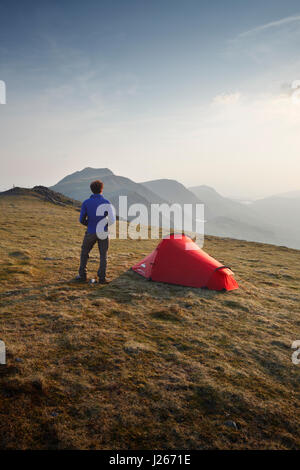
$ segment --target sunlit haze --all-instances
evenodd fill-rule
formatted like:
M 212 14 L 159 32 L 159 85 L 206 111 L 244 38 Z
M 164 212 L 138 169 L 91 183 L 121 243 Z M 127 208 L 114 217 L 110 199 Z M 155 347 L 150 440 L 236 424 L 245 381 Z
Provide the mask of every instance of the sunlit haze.
M 50 186 L 68 174 L 88 166 L 98 168 L 107 167 L 117 174 L 126 176 L 138 182 L 159 178 L 174 178 L 187 186 L 210 185 L 225 196 L 255 198 L 299 189 L 300 159 L 300 99 L 297 95 L 297 83 L 300 79 L 300 6 L 298 1 L 268 0 L 264 2 L 217 1 L 209 3 L 196 0 L 180 1 L 116 1 L 19 2 L 17 7 L 10 1 L 1 1 L 0 58 L 0 79 L 6 83 L 7 103 L 0 106 L 1 162 L 0 189 L 5 190 L 15 185 L 28 187 L 39 184 Z

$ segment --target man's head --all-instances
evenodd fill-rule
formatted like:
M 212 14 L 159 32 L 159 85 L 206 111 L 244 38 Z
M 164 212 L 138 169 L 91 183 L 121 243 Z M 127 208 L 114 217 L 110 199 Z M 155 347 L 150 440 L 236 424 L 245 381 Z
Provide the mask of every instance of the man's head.
M 101 180 L 95 180 L 97 181 L 93 181 L 90 185 L 90 188 L 94 195 L 95 194 L 101 194 L 103 190 L 103 182 L 99 181 Z

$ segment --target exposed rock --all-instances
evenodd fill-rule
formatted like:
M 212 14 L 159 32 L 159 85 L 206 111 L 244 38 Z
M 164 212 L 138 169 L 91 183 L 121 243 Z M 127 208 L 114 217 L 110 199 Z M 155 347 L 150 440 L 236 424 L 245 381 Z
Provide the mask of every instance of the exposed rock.
M 229 420 L 227 420 L 224 424 L 228 427 L 232 428 L 236 430 L 238 430 L 238 427 L 235 421 Z

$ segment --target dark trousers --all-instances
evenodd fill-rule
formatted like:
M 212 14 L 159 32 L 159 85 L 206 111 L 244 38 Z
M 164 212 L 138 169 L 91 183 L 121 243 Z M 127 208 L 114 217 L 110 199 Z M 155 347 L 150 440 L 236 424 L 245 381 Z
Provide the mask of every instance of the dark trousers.
M 98 275 L 99 279 L 105 279 L 106 274 L 107 260 L 107 254 L 109 246 L 109 238 L 103 239 L 99 239 L 96 234 L 91 234 L 86 231 L 83 241 L 81 249 L 80 266 L 79 271 L 79 275 L 84 278 L 87 274 L 87 263 L 89 258 L 89 254 L 91 250 L 94 246 L 97 241 L 100 255 L 100 265 L 98 271 Z

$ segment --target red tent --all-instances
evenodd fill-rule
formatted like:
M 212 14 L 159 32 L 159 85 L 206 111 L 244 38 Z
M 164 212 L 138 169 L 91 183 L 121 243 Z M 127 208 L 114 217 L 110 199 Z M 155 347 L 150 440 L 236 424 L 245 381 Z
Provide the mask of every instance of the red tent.
M 176 238 L 173 233 L 169 238 L 164 238 L 153 252 L 141 261 L 132 267 L 134 271 L 143 276 L 154 281 L 164 282 L 172 284 L 216 290 L 233 290 L 238 288 L 238 284 L 234 278 L 231 270 L 210 256 L 198 247 L 189 237 L 182 235 L 181 238 Z

